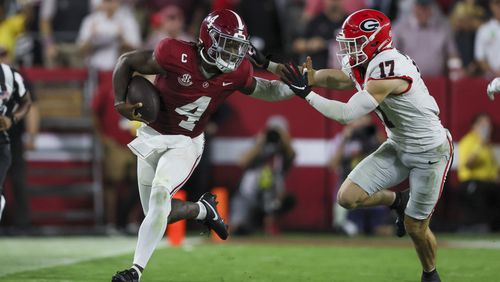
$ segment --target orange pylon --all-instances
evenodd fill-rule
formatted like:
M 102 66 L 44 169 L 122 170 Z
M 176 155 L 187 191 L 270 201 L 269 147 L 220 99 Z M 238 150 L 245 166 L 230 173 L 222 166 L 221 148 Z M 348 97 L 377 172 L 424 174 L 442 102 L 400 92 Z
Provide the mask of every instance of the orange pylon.
M 169 224 L 166 231 L 167 235 L 167 240 L 170 244 L 172 246 L 178 246 L 182 244 L 184 240 L 186 233 L 186 220 L 181 220 L 171 224 Z M 173 198 L 185 201 L 187 197 L 187 193 L 183 190 L 179 190 L 173 197 Z

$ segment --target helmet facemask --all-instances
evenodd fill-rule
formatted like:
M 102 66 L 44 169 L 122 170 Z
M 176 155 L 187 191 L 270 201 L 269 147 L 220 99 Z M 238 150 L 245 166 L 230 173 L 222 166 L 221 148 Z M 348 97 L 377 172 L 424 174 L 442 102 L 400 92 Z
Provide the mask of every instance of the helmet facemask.
M 340 48 L 337 54 L 339 60 L 342 65 L 344 59 L 348 58 L 349 66 L 354 67 L 362 64 L 368 60 L 367 54 L 363 51 L 364 47 L 369 43 L 368 39 L 365 35 L 354 38 L 347 38 L 341 33 L 336 37 L 336 41 L 339 42 Z
M 207 63 L 217 66 L 218 69 L 224 73 L 228 73 L 233 71 L 237 69 L 240 64 L 245 57 L 249 47 L 249 41 L 243 38 L 238 38 L 236 35 L 232 36 L 222 33 L 215 29 L 209 30 L 209 34 L 212 39 L 212 43 L 211 47 L 206 50 L 208 57 L 213 61 Z

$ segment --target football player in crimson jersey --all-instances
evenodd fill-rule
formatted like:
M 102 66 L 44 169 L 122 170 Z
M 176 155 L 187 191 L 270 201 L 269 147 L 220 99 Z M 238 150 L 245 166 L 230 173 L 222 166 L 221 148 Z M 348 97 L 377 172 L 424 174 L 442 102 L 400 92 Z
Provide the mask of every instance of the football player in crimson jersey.
M 253 67 L 245 56 L 250 48 L 247 29 L 242 19 L 235 12 L 228 10 L 217 10 L 208 15 L 201 24 L 198 44 L 171 39 L 165 39 L 158 44 L 154 51 L 134 51 L 121 56 L 115 68 L 113 76 L 113 85 L 115 92 L 115 109 L 122 115 L 131 120 L 141 120 L 141 116 L 135 111 L 143 105 L 126 103 L 126 92 L 128 83 L 134 72 L 157 75 L 155 85 L 160 93 L 161 107 L 157 120 L 138 129 L 138 136 L 128 147 L 138 156 L 138 184 L 142 206 L 146 216 L 139 229 L 138 240 L 132 267 L 114 274 L 112 281 L 139 281 L 143 270 L 166 229 L 167 224 L 182 219 L 199 219 L 223 239 L 228 236 L 227 228 L 217 211 L 215 197 L 209 193 L 204 194 L 197 203 L 172 200 L 172 196 L 179 190 L 189 177 L 198 163 L 203 150 L 203 132 L 211 114 L 230 95 L 238 90 L 250 96 L 270 101 L 282 100 L 294 96 L 293 92 L 281 81 L 271 81 L 253 77 Z
M 375 110 L 384 123 L 389 138 L 376 151 L 359 163 L 340 187 L 337 197 L 339 204 L 348 209 L 378 205 L 386 205 L 396 210 L 398 217 L 396 223 L 397 235 L 401 237 L 408 233 L 412 239 L 423 268 L 422 281 L 440 281 L 436 268 L 436 240 L 429 227 L 429 221 L 440 196 L 452 160 L 453 152 L 451 135 L 442 125 L 438 116 L 439 109 L 434 99 L 429 93 L 413 60 L 392 47 L 391 28 L 390 20 L 380 11 L 366 9 L 355 12 L 346 19 L 336 40 L 340 43 L 341 51 L 339 55 L 343 66 L 341 70 L 333 69 L 313 70 L 311 58 L 307 59 L 302 70 L 292 64 L 288 64 L 282 78 L 297 95 L 303 98 L 313 107 L 324 115 L 344 124 Z M 332 89 L 356 89 L 357 91 L 347 103 L 327 99 L 313 92 L 310 86 L 317 86 Z M 408 177 L 410 185 L 409 194 L 386 190 L 400 183 Z M 261 65 L 273 65 L 262 54 L 257 62 Z

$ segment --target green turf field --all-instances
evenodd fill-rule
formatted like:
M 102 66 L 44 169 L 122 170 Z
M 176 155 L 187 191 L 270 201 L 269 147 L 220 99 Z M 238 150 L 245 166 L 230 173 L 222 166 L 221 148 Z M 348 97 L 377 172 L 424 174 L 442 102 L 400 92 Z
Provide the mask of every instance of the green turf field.
M 171 248 L 162 243 L 154 255 L 141 281 L 197 281 L 201 282 L 276 281 L 384 281 L 419 281 L 420 271 L 416 256 L 408 238 L 402 239 L 344 239 L 339 237 L 294 235 L 269 240 L 262 237 L 254 237 L 245 240 L 239 239 L 223 244 L 214 244 L 204 241 L 177 248 Z M 135 238 L 102 238 L 0 238 L 0 281 L 52 281 L 109 281 L 114 271 L 130 266 Z M 468 282 L 472 281 L 493 282 L 500 281 L 500 238 L 494 236 L 477 240 L 449 238 L 442 239 L 438 255 L 438 266 L 443 282 Z

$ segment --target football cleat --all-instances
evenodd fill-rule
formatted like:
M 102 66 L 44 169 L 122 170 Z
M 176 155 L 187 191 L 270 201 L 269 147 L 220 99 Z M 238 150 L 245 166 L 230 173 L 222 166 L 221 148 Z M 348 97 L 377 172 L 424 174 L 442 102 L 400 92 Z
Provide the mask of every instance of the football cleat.
M 211 192 L 206 192 L 200 197 L 199 202 L 203 204 L 207 210 L 207 214 L 205 219 L 200 221 L 211 230 L 213 230 L 222 240 L 226 240 L 228 236 L 228 228 L 223 219 L 218 212 L 217 207 L 216 196 L 210 193 Z
M 399 196 L 399 203 L 392 207 L 391 208 L 395 210 L 397 214 L 396 223 L 395 221 L 396 227 L 396 234 L 398 237 L 402 237 L 406 235 L 406 231 L 404 223 L 405 214 L 405 210 L 409 199 L 409 189 L 408 191 L 398 192 Z
M 421 278 L 421 282 L 441 282 L 438 272 L 435 269 L 433 272 L 429 273 L 424 273 L 423 271 Z
M 112 282 L 139 282 L 140 280 L 139 275 L 136 269 L 132 268 L 117 272 L 112 278 Z

